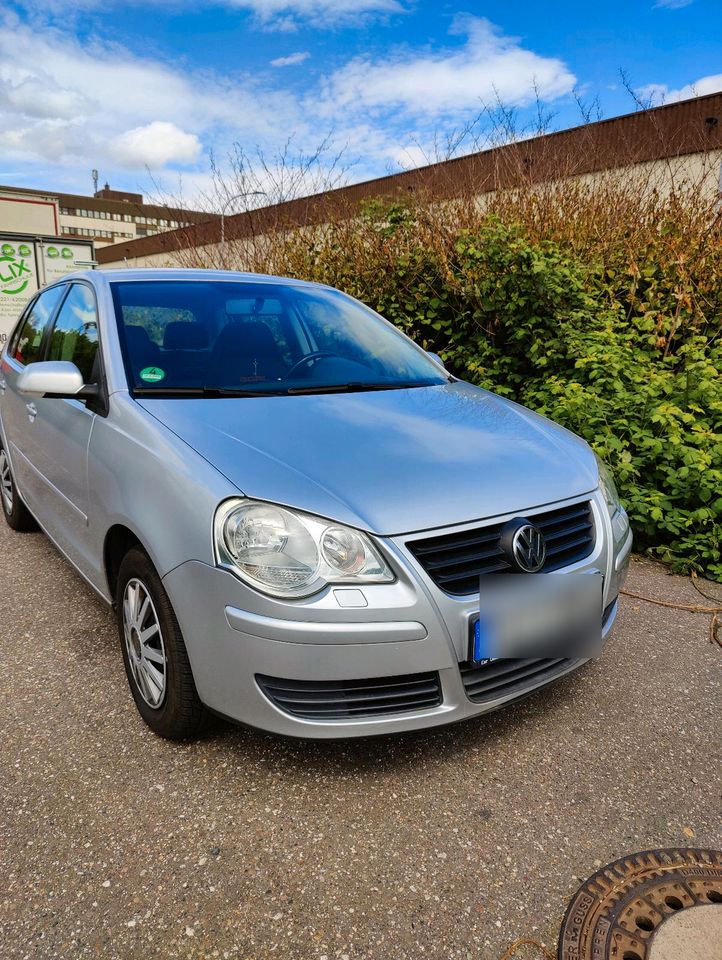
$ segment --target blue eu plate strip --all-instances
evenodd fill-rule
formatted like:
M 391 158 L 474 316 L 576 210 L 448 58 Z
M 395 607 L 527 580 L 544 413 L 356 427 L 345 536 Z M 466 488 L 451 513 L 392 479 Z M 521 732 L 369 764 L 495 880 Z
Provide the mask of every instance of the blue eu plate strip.
M 490 629 L 490 625 L 485 622 L 483 624 L 481 619 L 477 619 L 473 625 L 472 654 L 472 660 L 476 663 L 485 663 L 495 658 L 489 656 L 491 644 Z

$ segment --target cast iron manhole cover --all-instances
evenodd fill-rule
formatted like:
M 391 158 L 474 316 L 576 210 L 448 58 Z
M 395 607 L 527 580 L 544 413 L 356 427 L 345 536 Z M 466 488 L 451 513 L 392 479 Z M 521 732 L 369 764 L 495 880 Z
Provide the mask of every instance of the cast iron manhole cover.
M 713 904 L 722 904 L 722 851 L 684 848 L 645 851 L 622 858 L 601 869 L 583 884 L 570 903 L 561 928 L 558 950 L 558 960 L 649 960 L 651 944 L 658 928 L 669 918 L 688 908 Z

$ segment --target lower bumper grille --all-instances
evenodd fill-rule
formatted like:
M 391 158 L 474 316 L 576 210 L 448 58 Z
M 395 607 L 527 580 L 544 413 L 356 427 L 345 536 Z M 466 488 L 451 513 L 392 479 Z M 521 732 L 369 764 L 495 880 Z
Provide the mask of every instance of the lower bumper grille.
M 371 717 L 432 708 L 441 704 L 442 698 L 438 672 L 369 679 L 326 681 L 288 680 L 256 674 L 257 684 L 269 700 L 286 713 L 306 719 L 325 720 Z
M 482 703 L 504 697 L 512 698 L 522 696 L 528 691 L 555 679 L 577 661 L 571 658 L 559 658 L 557 659 L 501 659 L 484 664 L 477 664 L 467 661 L 459 664 L 463 683 L 467 697 L 474 702 Z M 602 617 L 602 630 L 606 626 L 617 602 L 615 597 L 604 610 Z
M 575 661 L 571 659 L 528 659 L 498 660 L 487 664 L 475 665 L 467 662 L 460 664 L 461 675 L 467 697 L 475 703 L 482 703 L 502 698 L 510 698 L 521 696 L 526 692 L 553 679 L 567 670 Z

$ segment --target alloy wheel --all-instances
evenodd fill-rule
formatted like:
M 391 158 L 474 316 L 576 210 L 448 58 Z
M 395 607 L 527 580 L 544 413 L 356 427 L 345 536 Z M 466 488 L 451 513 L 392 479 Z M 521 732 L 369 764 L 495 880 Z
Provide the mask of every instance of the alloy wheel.
M 138 690 L 144 701 L 153 709 L 158 709 L 162 705 L 166 692 L 167 670 L 167 660 L 162 632 L 154 603 L 146 586 L 138 578 L 133 578 L 128 581 L 124 591 L 122 616 L 124 637 L 130 668 Z
M 5 449 L 0 449 L 0 493 L 5 511 L 8 515 L 12 514 L 13 506 L 13 489 L 10 471 L 10 466 Z

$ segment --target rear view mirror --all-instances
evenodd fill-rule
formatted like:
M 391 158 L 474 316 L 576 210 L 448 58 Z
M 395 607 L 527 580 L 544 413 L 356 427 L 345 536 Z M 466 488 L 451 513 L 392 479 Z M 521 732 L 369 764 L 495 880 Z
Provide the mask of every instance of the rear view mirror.
M 82 393 L 84 386 L 83 376 L 76 365 L 68 361 L 44 361 L 30 364 L 19 374 L 16 382 L 18 391 L 24 394 L 40 397 L 46 396 L 67 398 L 72 397 L 83 399 Z

